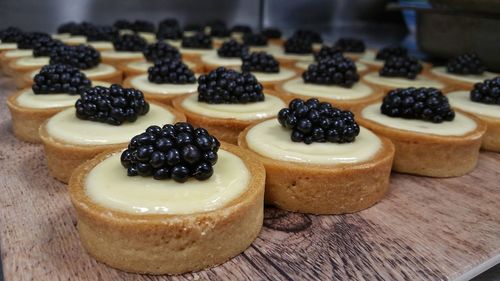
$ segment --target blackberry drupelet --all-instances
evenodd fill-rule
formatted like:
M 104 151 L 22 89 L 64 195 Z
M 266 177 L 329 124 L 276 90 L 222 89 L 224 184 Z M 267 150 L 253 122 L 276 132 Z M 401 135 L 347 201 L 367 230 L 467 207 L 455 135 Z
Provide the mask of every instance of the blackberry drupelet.
M 315 64 L 311 64 L 308 68 L 302 75 L 304 82 L 309 83 L 325 85 L 338 85 L 344 87 L 352 87 L 359 79 L 359 77 L 355 63 L 350 59 L 342 56 L 338 56 L 330 59 L 322 60 Z
M 447 64 L 446 69 L 447 67 L 447 72 L 455 74 L 466 75 L 475 75 L 473 74 L 479 75 L 483 73 L 486 69 L 486 68 L 482 60 L 476 54 L 472 53 L 465 53 L 467 54 L 460 55 L 450 60 Z
M 343 111 L 334 107 L 330 103 L 324 102 L 320 102 L 315 98 L 311 98 L 306 101 L 299 99 L 295 99 L 290 102 L 288 108 L 281 109 L 278 114 L 278 121 L 284 128 L 292 130 L 291 139 L 294 142 L 302 142 L 309 144 L 316 142 L 348 143 L 353 142 L 360 131 L 359 125 L 355 122 L 353 113 L 349 111 Z
M 448 98 L 442 94 L 442 92 L 434 88 L 406 88 L 391 90 L 384 98 L 381 107 L 381 113 L 393 117 L 400 117 L 408 119 L 418 119 L 435 123 L 440 123 L 444 121 L 453 121 L 455 114 L 448 101 Z
M 392 57 L 386 60 L 382 69 L 380 69 L 379 74 L 386 77 L 403 77 L 409 79 L 415 79 L 418 74 L 422 72 L 422 66 L 420 62 L 416 58 L 412 57 Z
M 101 57 L 99 52 L 92 47 L 83 44 L 81 45 L 73 46 L 69 46 L 65 45 L 57 47 L 53 49 L 50 55 L 50 64 L 65 64 L 81 69 L 89 69 L 95 67 L 99 65 L 101 61 Z
M 293 36 L 287 40 L 284 44 L 284 47 L 285 53 L 296 54 L 311 54 L 312 52 L 312 42 L 308 40 Z
M 220 57 L 237 58 L 238 58 L 247 53 L 248 53 L 248 47 L 245 45 L 240 43 L 233 39 L 230 40 L 226 41 L 225 41 L 217 51 L 217 53 Z
M 132 88 L 123 88 L 119 85 L 113 83 L 109 88 L 100 86 L 92 87 L 81 91 L 80 96 L 75 105 L 76 109 L 76 115 L 79 119 L 105 123 L 113 125 L 120 125 L 124 122 L 133 122 L 141 115 L 145 115 L 149 110 L 149 105 L 145 100 L 142 92 Z
M 167 19 L 163 19 L 159 24 L 159 29 L 164 28 L 180 28 L 180 26 L 178 20 L 174 18 L 165 18 Z
M 343 55 L 342 51 L 338 48 L 334 46 L 322 46 L 320 50 L 314 54 L 315 61 L 318 61 L 326 59 L 331 59 L 338 56 L 343 56 Z
M 478 102 L 488 104 L 493 104 L 500 105 L 500 76 L 492 79 L 488 79 L 480 83 L 475 83 L 474 87 L 470 93 L 470 99 L 475 102 Z
M 136 34 L 127 34 L 119 36 L 113 40 L 114 49 L 117 51 L 125 51 L 138 52 L 142 52 L 147 45 L 147 43 L 145 39 L 140 36 Z
M 248 33 L 252 33 L 252 28 L 250 26 L 246 25 L 236 25 L 232 27 L 230 31 L 232 32 L 230 33 L 241 33 L 245 34 Z
M 53 94 L 57 93 L 72 94 L 79 94 L 81 90 L 91 87 L 91 82 L 85 75 L 76 68 L 68 65 L 60 64 L 54 64 L 52 65 L 47 65 L 43 66 L 39 73 L 35 75 L 33 80 L 34 82 L 32 89 L 35 94 Z
M 163 59 L 155 61 L 153 66 L 148 69 L 148 80 L 153 83 L 162 84 L 166 83 L 171 84 L 191 84 L 196 82 L 195 76 L 192 70 L 185 64 L 179 59 Z
M 242 56 L 242 66 L 241 68 L 243 72 L 255 72 L 274 73 L 278 73 L 280 70 L 279 62 L 271 55 L 264 52 L 253 52 L 253 53 Z
M 200 32 L 192 36 L 184 36 L 181 44 L 182 48 L 197 49 L 212 49 L 212 41 L 211 37 Z
M 279 29 L 269 27 L 271 28 L 266 28 L 262 30 L 262 34 L 268 38 L 269 39 L 278 39 L 282 37 L 282 33 Z
M 343 52 L 362 53 L 364 52 L 366 47 L 365 46 L 364 41 L 356 38 L 341 38 L 336 41 L 336 42 L 334 46 L 339 49 Z
M 295 31 L 292 37 L 296 37 L 301 38 L 308 41 L 312 43 L 322 43 L 323 41 L 321 34 L 315 31 L 309 30 L 299 30 Z
M 24 33 L 22 30 L 16 27 L 11 27 L 13 26 L 9 27 L 0 31 L 0 41 L 3 43 L 16 43 L 21 38 Z
M 52 38 L 49 34 L 40 32 L 30 32 L 28 33 L 23 33 L 17 42 L 17 48 L 20 49 L 33 49 L 35 45 L 39 40 L 50 39 Z
M 143 50 L 143 54 L 147 61 L 153 62 L 160 59 L 170 58 L 175 59 L 180 59 L 181 55 L 177 48 L 176 48 L 165 42 L 159 41 L 157 42 L 149 45 Z
M 55 48 L 59 48 L 65 45 L 61 41 L 50 38 L 42 38 L 35 43 L 33 47 L 33 56 L 36 57 L 48 57 Z
M 406 57 L 408 54 L 408 49 L 404 47 L 400 46 L 386 46 L 388 47 L 384 47 L 377 52 L 376 56 L 376 60 L 382 60 L 384 61 L 392 57 Z
M 151 176 L 157 180 L 171 179 L 181 183 L 185 182 L 190 178 L 194 178 L 198 180 L 206 180 L 213 175 L 213 167 L 218 159 L 217 153 L 220 147 L 220 142 L 206 130 L 202 128 L 194 128 L 191 124 L 184 122 L 179 122 L 173 125 L 171 124 L 164 125 L 162 128 L 158 126 L 149 126 L 144 133 L 137 135 L 131 139 L 127 149 L 122 152 L 121 157 L 121 163 L 123 167 L 127 169 L 127 176 L 140 176 L 147 177 Z
M 212 26 L 210 30 L 210 36 L 218 38 L 225 38 L 230 37 L 230 30 L 225 26 Z
M 268 38 L 261 34 L 247 33 L 243 35 L 243 43 L 249 46 L 267 46 L 268 42 Z
M 160 27 L 157 32 L 156 34 L 156 38 L 159 40 L 169 39 L 172 40 L 179 40 L 183 37 L 183 33 L 180 27 Z
M 213 104 L 243 104 L 264 101 L 265 97 L 263 93 L 263 87 L 251 73 L 240 73 L 233 70 L 220 67 L 207 74 L 201 75 L 198 79 L 198 101 Z

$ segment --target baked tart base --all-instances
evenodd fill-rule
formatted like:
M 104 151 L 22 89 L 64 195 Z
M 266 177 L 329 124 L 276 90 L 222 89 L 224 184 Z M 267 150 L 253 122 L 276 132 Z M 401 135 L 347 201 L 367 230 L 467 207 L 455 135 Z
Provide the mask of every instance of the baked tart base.
M 496 152 L 500 152 L 500 119 L 479 115 L 474 115 L 486 123 L 487 127 L 486 133 L 484 135 L 482 142 L 481 148 L 484 150 Z

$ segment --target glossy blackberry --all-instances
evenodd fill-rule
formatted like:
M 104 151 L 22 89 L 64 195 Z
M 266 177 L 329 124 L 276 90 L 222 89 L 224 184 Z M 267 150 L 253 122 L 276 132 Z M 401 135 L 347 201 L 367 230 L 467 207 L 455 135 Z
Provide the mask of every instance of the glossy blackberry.
M 79 28 L 79 24 L 74 22 L 66 22 L 68 23 L 64 23 L 58 26 L 57 31 L 58 34 L 66 33 L 71 34 L 73 34 L 74 31 Z
M 193 23 L 189 23 L 184 26 L 184 31 L 193 32 L 203 32 L 203 30 L 204 30 L 202 25 Z
M 76 68 L 68 65 L 58 64 L 54 64 L 52 65 L 47 65 L 43 66 L 39 73 L 34 76 L 32 89 L 35 94 L 51 94 L 56 93 L 75 94 L 79 94 L 81 90 L 91 87 L 91 82 L 85 75 Z
M 318 61 L 326 59 L 331 59 L 338 56 L 343 56 L 343 55 L 342 51 L 338 48 L 334 46 L 325 46 L 324 44 L 318 52 L 314 53 L 315 62 L 316 61 Z
M 243 35 L 243 43 L 249 46 L 267 46 L 268 42 L 268 39 L 262 34 L 247 33 Z
M 364 41 L 356 38 L 341 38 L 336 41 L 336 42 L 334 46 L 341 50 L 342 52 L 363 53 L 365 50 L 365 46 Z
M 119 36 L 119 32 L 115 27 L 111 26 L 95 26 L 93 27 L 88 29 L 85 33 L 88 42 L 95 42 L 102 41 L 111 42 L 116 38 Z
M 65 32 L 60 32 L 63 33 L 68 33 L 75 36 L 88 36 L 86 35 L 92 32 L 89 32 L 97 27 L 93 24 L 87 22 L 83 22 L 81 23 L 69 23 L 67 27 L 62 28 L 67 31 Z
M 136 34 L 127 34 L 119 36 L 112 42 L 116 51 L 125 51 L 138 52 L 142 52 L 147 45 L 147 43 L 145 39 L 140 36 Z
M 486 68 L 482 60 L 476 54 L 472 53 L 465 53 L 467 54 L 460 55 L 450 60 L 447 64 L 447 72 L 455 74 L 466 75 L 475 74 L 479 75 L 483 73 L 486 69 Z
M 382 69 L 380 69 L 379 74 L 386 77 L 403 77 L 409 79 L 415 79 L 422 70 L 422 66 L 420 62 L 416 58 L 412 57 L 392 57 L 386 60 Z
M 178 20 L 174 18 L 165 18 L 167 19 L 163 19 L 159 24 L 159 29 L 164 28 L 180 28 L 180 26 Z
M 247 53 L 248 53 L 248 47 L 245 45 L 240 43 L 233 39 L 227 41 L 225 41 L 217 51 L 218 55 L 221 57 L 238 58 Z
M 80 96 L 75 105 L 76 109 L 76 115 L 79 119 L 116 125 L 120 125 L 125 122 L 133 122 L 141 115 L 145 115 L 149 110 L 149 105 L 145 100 L 142 92 L 132 88 L 122 88 L 120 85 L 114 84 L 109 87 L 98 86 L 89 88 L 81 91 Z
M 297 37 L 293 36 L 287 40 L 284 44 L 284 47 L 285 53 L 296 54 L 311 54 L 312 52 L 312 45 L 311 41 Z
M 21 38 L 24 33 L 22 30 L 16 27 L 9 27 L 0 31 L 0 41 L 3 43 L 16 43 Z
M 500 105 L 500 76 L 495 78 L 486 80 L 480 83 L 475 83 L 474 87 L 470 93 L 470 99 L 475 102 L 478 102 L 488 104 L 493 104 Z
M 172 84 L 191 84 L 196 82 L 195 76 L 192 70 L 190 70 L 188 66 L 179 59 L 163 59 L 155 61 L 154 65 L 148 69 L 148 80 L 153 83 L 161 84 L 165 83 Z
M 132 30 L 135 32 L 142 32 L 155 33 L 155 24 L 149 21 L 141 20 L 136 20 L 132 23 L 131 27 L 131 31 Z
M 338 56 L 330 59 L 322 60 L 314 64 L 309 65 L 308 69 L 302 74 L 303 79 L 305 83 L 309 83 L 325 85 L 338 85 L 344 87 L 352 87 L 359 79 L 359 77 L 355 63 L 350 59 L 342 56 Z
M 133 23 L 128 20 L 122 19 L 118 19 L 120 20 L 115 21 L 113 25 L 116 28 L 120 30 L 132 30 L 133 28 Z
M 147 61 L 153 62 L 160 59 L 164 59 L 168 58 L 175 59 L 180 59 L 181 55 L 177 48 L 176 48 L 165 42 L 159 41 L 157 42 L 149 45 L 143 50 L 143 54 Z
M 81 69 L 89 69 L 97 66 L 101 63 L 101 58 L 100 54 L 97 50 L 90 46 L 85 45 L 81 45 L 73 46 L 69 46 L 65 45 L 57 47 L 53 49 L 50 55 L 50 64 L 65 64 Z
M 39 40 L 50 39 L 51 39 L 50 35 L 46 33 L 38 32 L 30 32 L 28 33 L 23 33 L 17 42 L 17 48 L 20 49 L 33 49 L 35 45 Z
M 320 102 L 316 98 L 312 98 L 306 101 L 299 99 L 295 99 L 290 102 L 288 108 L 281 109 L 278 114 L 278 120 L 281 126 L 292 131 L 290 139 L 294 142 L 302 142 L 309 144 L 316 142 L 349 143 L 355 141 L 356 136 L 358 136 L 360 129 L 359 125 L 355 122 L 353 113 L 349 111 L 343 111 L 334 107 L 330 103 Z
M 385 61 L 391 57 L 406 57 L 408 54 L 408 49 L 404 47 L 400 46 L 386 46 L 388 47 L 384 47 L 377 52 L 376 56 L 376 60 L 381 60 Z
M 268 38 L 269 39 L 278 39 L 282 37 L 282 33 L 279 29 L 270 27 L 262 30 L 262 34 Z
M 212 26 L 210 30 L 210 36 L 218 38 L 225 38 L 229 37 L 231 32 L 230 31 L 227 27 L 223 26 Z
M 182 48 L 199 49 L 212 49 L 212 41 L 211 37 L 204 34 L 200 32 L 192 36 L 184 36 L 181 44 Z
M 198 79 L 198 101 L 213 104 L 242 104 L 263 101 L 265 97 L 263 93 L 263 87 L 252 74 L 247 72 L 241 73 L 222 67 L 220 67 L 207 74 L 201 75 Z
M 241 68 L 243 72 L 255 72 L 274 73 L 278 73 L 280 70 L 279 62 L 271 55 L 264 52 L 253 52 L 253 53 L 242 56 L 242 66 Z
M 127 169 L 127 176 L 140 176 L 147 177 L 151 176 L 157 180 L 172 179 L 181 183 L 185 182 L 190 178 L 194 178 L 198 180 L 205 180 L 209 178 L 213 175 L 213 167 L 218 159 L 218 151 L 220 146 L 220 142 L 206 130 L 202 128 L 194 128 L 191 124 L 184 122 L 179 122 L 175 124 L 167 124 L 162 127 L 156 126 L 149 126 L 144 133 L 134 136 L 131 140 L 127 149 L 122 152 L 121 157 L 121 163 L 123 167 Z
M 159 28 L 156 34 L 156 38 L 159 40 L 169 39 L 170 40 L 179 40 L 183 37 L 183 33 L 180 27 L 162 27 L 160 28 Z
M 245 34 L 248 33 L 252 33 L 252 28 L 250 26 L 246 25 L 236 25 L 232 27 L 230 31 L 233 33 L 241 33 Z
M 297 37 L 308 41 L 312 43 L 322 43 L 323 41 L 321 34 L 315 31 L 309 30 L 298 30 L 294 32 L 293 37 Z
M 51 53 L 54 49 L 58 48 L 65 45 L 61 41 L 50 38 L 42 38 L 35 43 L 33 47 L 33 56 L 36 57 L 49 57 Z
M 406 88 L 391 90 L 384 98 L 381 107 L 381 113 L 393 117 L 400 117 L 408 119 L 418 119 L 435 123 L 440 123 L 444 121 L 453 121 L 455 114 L 448 101 L 447 97 L 442 94 L 442 92 L 434 88 Z

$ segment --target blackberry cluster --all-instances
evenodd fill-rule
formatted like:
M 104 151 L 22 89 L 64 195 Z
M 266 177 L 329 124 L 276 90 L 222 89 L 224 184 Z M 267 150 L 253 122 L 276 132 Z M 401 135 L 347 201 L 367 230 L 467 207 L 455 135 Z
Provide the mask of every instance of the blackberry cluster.
M 384 98 L 381 107 L 381 113 L 393 117 L 400 117 L 408 119 L 418 119 L 435 123 L 440 123 L 444 121 L 453 121 L 455 114 L 448 101 L 447 97 L 442 94 L 442 92 L 434 88 L 415 88 L 408 88 L 391 90 Z
M 73 34 L 79 27 L 79 24 L 78 24 L 74 22 L 69 22 L 61 24 L 57 29 L 57 32 L 58 34 L 65 33 Z
M 142 52 L 147 45 L 147 43 L 145 39 L 140 36 L 136 34 L 124 34 L 126 35 L 119 36 L 113 40 L 114 49 L 118 51 L 123 51 Z
M 308 41 L 312 43 L 322 43 L 323 41 L 321 34 L 315 31 L 309 30 L 298 30 L 294 32 L 293 37 L 296 37 L 301 38 Z
M 180 28 L 180 26 L 178 20 L 174 18 L 167 18 L 160 21 L 159 25 L 159 29 L 164 28 Z
M 120 35 L 119 34 L 118 30 L 114 27 L 110 26 L 95 26 L 91 28 L 90 28 L 85 31 L 85 35 L 87 39 L 87 41 L 91 42 L 104 41 L 111 42 Z
M 352 87 L 359 79 L 359 77 L 355 63 L 350 59 L 342 56 L 339 56 L 326 60 L 322 60 L 315 64 L 311 64 L 308 68 L 302 75 L 304 82 L 309 83 L 327 85 L 338 85 L 344 87 Z
M 218 151 L 220 146 L 220 142 L 206 130 L 202 128 L 194 128 L 191 124 L 184 122 L 179 122 L 173 125 L 171 124 L 164 125 L 162 128 L 158 126 L 149 126 L 144 133 L 137 135 L 131 139 L 127 149 L 122 152 L 121 157 L 121 163 L 123 167 L 127 169 L 127 176 L 140 176 L 147 177 L 151 176 L 157 180 L 171 179 L 181 183 L 185 182 L 191 177 L 201 181 L 210 178 L 213 174 L 213 165 L 215 165 L 218 159 Z
M 420 62 L 416 58 L 412 57 L 392 57 L 386 60 L 382 69 L 380 69 L 379 73 L 381 76 L 392 77 L 403 77 L 409 79 L 415 79 L 422 70 L 422 66 Z
M 264 52 L 253 52 L 253 53 L 242 56 L 242 66 L 241 68 L 243 72 L 255 72 L 274 73 L 278 73 L 280 70 L 279 62 L 271 55 Z
M 157 32 L 156 34 L 156 38 L 159 40 L 169 39 L 172 40 L 179 40 L 183 37 L 183 33 L 180 27 L 160 27 Z
M 231 32 L 230 31 L 226 26 L 219 26 L 215 25 L 217 26 L 212 26 L 210 30 L 210 36 L 218 38 L 225 38 L 229 37 Z
M 48 39 L 52 39 L 49 34 L 40 32 L 31 32 L 27 33 L 23 33 L 17 42 L 17 45 L 18 49 L 33 49 L 36 43 L 40 40 Z
M 263 87 L 252 74 L 247 72 L 241 73 L 222 67 L 220 67 L 207 74 L 201 75 L 198 79 L 198 101 L 213 104 L 234 104 L 238 103 L 242 104 L 263 101 L 265 97 L 263 93 Z
M 478 102 L 488 104 L 493 104 L 500 105 L 500 76 L 495 78 L 486 80 L 481 83 L 475 83 L 474 87 L 470 93 L 470 99 L 475 102 Z
M 50 64 L 66 64 L 75 67 L 79 69 L 89 69 L 98 66 L 101 61 L 101 57 L 99 52 L 91 46 L 84 45 L 71 46 L 63 45 L 53 49 L 50 55 Z
M 269 27 L 271 28 L 266 28 L 262 30 L 262 34 L 267 37 L 265 38 L 272 39 L 278 39 L 282 37 L 282 33 L 279 29 Z
M 143 54 L 147 61 L 153 62 L 160 59 L 170 58 L 171 59 L 180 59 L 181 55 L 177 48 L 176 48 L 165 42 L 159 41 L 157 42 L 149 45 L 143 50 Z
M 199 49 L 212 49 L 212 41 L 211 37 L 200 32 L 192 36 L 184 36 L 181 44 L 182 48 Z
M 162 84 L 166 83 L 171 84 L 191 84 L 196 82 L 195 76 L 192 70 L 185 64 L 179 59 L 162 59 L 156 61 L 153 66 L 148 69 L 148 80 L 153 83 Z
M 90 30 L 94 29 L 96 26 L 92 24 L 87 22 L 83 22 L 79 23 L 70 22 L 66 24 L 64 24 L 58 28 L 58 33 L 68 33 L 72 35 L 77 35 L 86 36 L 89 32 L 90 34 Z
M 356 38 L 339 38 L 341 39 L 337 40 L 334 46 L 343 52 L 363 53 L 365 50 L 365 46 L 364 41 Z
M 298 54 L 311 54 L 312 52 L 312 42 L 308 40 L 294 36 L 293 36 L 287 40 L 284 44 L 285 53 Z
M 3 43 L 16 43 L 22 36 L 24 32 L 20 29 L 16 27 L 9 27 L 0 31 L 0 41 Z
M 244 33 L 242 34 L 252 33 L 252 28 L 250 26 L 246 25 L 236 25 L 232 27 L 230 31 L 233 33 Z
M 247 53 L 248 53 L 248 47 L 245 45 L 240 43 L 233 39 L 230 40 L 226 41 L 222 44 L 222 45 L 217 51 L 218 55 L 221 57 L 238 58 Z
M 309 144 L 316 142 L 348 143 L 353 142 L 360 131 L 359 125 L 355 122 L 353 113 L 349 111 L 343 111 L 334 107 L 330 103 L 324 102 L 320 102 L 315 98 L 311 98 L 306 101 L 299 99 L 295 99 L 291 101 L 288 108 L 281 109 L 278 114 L 278 121 L 284 128 L 292 130 L 291 139 L 294 142 L 302 142 Z
M 190 23 L 191 24 L 186 24 L 184 27 L 184 31 L 195 32 L 203 32 L 203 26 L 202 26 L 198 24 Z
M 465 53 L 467 54 L 460 55 L 450 60 L 447 64 L 447 72 L 455 74 L 466 75 L 472 74 L 476 74 L 480 75 L 487 69 L 484 65 L 482 60 L 476 54 L 472 53 Z
M 36 57 L 48 57 L 54 49 L 64 46 L 65 45 L 61 41 L 50 38 L 42 38 L 35 43 L 33 47 L 33 56 Z
M 79 94 L 84 89 L 91 87 L 91 81 L 81 72 L 76 68 L 68 65 L 60 64 L 54 64 L 52 65 L 47 65 L 43 66 L 39 73 L 35 75 L 33 80 L 34 82 L 32 89 L 35 94 L 49 94 L 54 93 Z
M 343 55 L 342 51 L 338 48 L 334 46 L 324 46 L 326 45 L 322 46 L 320 50 L 314 54 L 315 61 L 320 61 L 326 59 L 331 59 L 338 56 L 343 56 Z
M 105 123 L 113 125 L 120 125 L 124 122 L 133 122 L 141 115 L 145 115 L 149 110 L 149 105 L 145 100 L 142 92 L 132 88 L 123 88 L 119 85 L 113 83 L 109 88 L 100 86 L 92 87 L 81 91 L 80 96 L 75 105 L 76 109 L 76 116 L 82 120 L 86 120 Z
M 249 46 L 267 46 L 268 42 L 268 41 L 267 37 L 262 34 L 247 33 L 243 35 L 243 43 Z
M 145 32 L 154 33 L 155 31 L 155 27 L 154 23 L 148 21 L 142 20 L 136 20 L 132 23 L 131 27 L 131 31 L 132 30 L 135 32 Z
M 384 47 L 377 52 L 376 56 L 376 60 L 382 60 L 384 61 L 392 57 L 404 57 L 408 56 L 408 49 L 404 47 L 400 46 L 386 46 L 388 47 Z
M 116 28 L 120 30 L 132 30 L 133 23 L 127 20 L 123 19 L 118 19 L 120 20 L 115 21 L 113 25 Z

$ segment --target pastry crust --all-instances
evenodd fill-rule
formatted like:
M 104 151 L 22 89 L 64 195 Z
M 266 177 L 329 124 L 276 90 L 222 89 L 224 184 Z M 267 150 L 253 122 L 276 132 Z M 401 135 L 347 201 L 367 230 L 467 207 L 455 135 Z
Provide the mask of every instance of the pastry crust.
M 354 164 L 324 165 L 288 162 L 272 159 L 251 151 L 246 141 L 247 132 L 255 125 L 247 127 L 239 136 L 238 141 L 239 146 L 249 150 L 263 163 L 266 170 L 266 183 L 265 202 L 286 210 L 297 212 L 317 214 L 338 214 L 353 213 L 368 208 L 381 200 L 388 191 L 390 174 L 395 150 L 393 145 L 387 138 L 381 137 L 382 149 L 370 160 Z
M 47 120 L 39 127 L 39 132 L 40 138 L 44 146 L 45 156 L 49 172 L 51 176 L 64 183 L 67 183 L 73 171 L 80 165 L 86 161 L 91 159 L 100 153 L 126 147 L 128 142 L 124 143 L 101 145 L 85 145 L 73 144 L 52 138 L 47 132 L 46 125 L 49 120 Z M 169 106 L 153 103 L 167 109 L 176 116 L 174 122 L 180 122 L 186 120 L 184 115 Z
M 446 76 L 434 74 L 430 69 L 428 73 L 430 77 L 434 77 L 433 78 L 449 85 L 452 90 L 462 90 L 471 91 L 473 88 L 475 83 L 471 82 L 463 81 L 455 79 L 450 78 Z
M 168 105 L 172 105 L 174 99 L 181 97 L 185 97 L 191 93 L 179 94 L 171 94 L 173 95 L 165 94 L 159 94 L 146 91 L 142 89 L 138 89 L 142 92 L 143 92 L 144 96 L 147 101 L 152 101 Z M 123 83 L 123 87 L 128 88 L 135 88 L 133 85 L 132 87 L 131 80 L 135 77 L 133 76 L 126 78 Z
M 475 130 L 462 136 L 442 136 L 419 133 L 392 128 L 364 118 L 361 113 L 362 108 L 355 112 L 357 121 L 360 125 L 370 129 L 378 135 L 389 138 L 395 145 L 396 151 L 394 159 L 393 170 L 397 172 L 434 177 L 453 177 L 465 175 L 475 169 L 478 160 L 479 152 L 484 133 L 486 132 L 486 125 L 484 122 L 470 114 L 460 111 L 476 122 L 477 126 Z
M 2 73 L 8 76 L 13 76 L 13 71 L 10 66 L 10 63 L 15 60 L 21 57 L 7 57 L 6 54 L 8 52 L 3 52 L 1 53 L 0 54 L 0 66 L 2 70 Z
M 443 83 L 444 87 L 441 89 L 438 89 L 444 93 L 445 93 L 449 92 L 454 89 L 453 86 L 447 83 L 443 80 L 428 74 L 426 70 L 419 76 L 425 76 L 434 80 L 436 80 Z M 379 84 L 373 83 L 367 80 L 366 80 L 364 76 L 361 76 L 361 81 L 371 86 L 375 86 L 380 88 L 383 92 L 383 93 L 387 93 L 392 90 L 393 90 L 399 87 L 394 87 L 386 85 Z M 372 72 L 369 72 L 365 74 L 368 74 Z
M 496 152 L 500 152 L 500 119 L 496 118 L 489 117 L 481 115 L 474 115 L 486 123 L 487 127 L 486 133 L 484 135 L 482 142 L 481 148 L 484 150 Z
M 38 65 L 20 65 L 17 63 L 19 59 L 20 58 L 17 58 L 9 62 L 9 68 L 11 72 L 15 79 L 27 73 L 30 73 L 37 70 L 41 69 L 42 66 Z
M 106 57 L 101 55 L 101 57 L 102 63 L 109 64 L 113 66 L 118 69 L 119 69 L 120 65 L 135 61 L 139 61 L 144 60 L 141 56 L 140 58 L 135 57 L 131 58 L 127 58 L 119 57 L 121 58 L 110 57 Z
M 212 211 L 182 215 L 166 214 L 134 214 L 113 210 L 94 203 L 86 194 L 84 184 L 90 170 L 109 156 L 109 152 L 100 155 L 80 166 L 72 176 L 69 185 L 70 198 L 76 211 L 78 224 L 77 226 L 82 244 L 89 254 L 97 260 L 110 266 L 127 272 L 155 274 L 178 274 L 195 271 L 220 264 L 241 253 L 253 242 L 260 232 L 263 222 L 263 205 L 265 174 L 264 167 L 245 151 L 233 145 L 223 143 L 221 148 L 235 154 L 243 160 L 252 177 L 247 190 L 237 198 L 220 208 Z
M 122 71 L 125 78 L 138 75 L 147 73 L 147 71 L 144 71 L 129 67 L 128 64 L 131 62 L 126 62 L 128 63 L 122 63 L 118 65 L 118 69 Z M 193 61 L 189 61 L 185 60 L 185 61 L 193 64 L 194 66 L 189 68 L 195 73 L 202 73 L 204 70 L 203 65 Z

